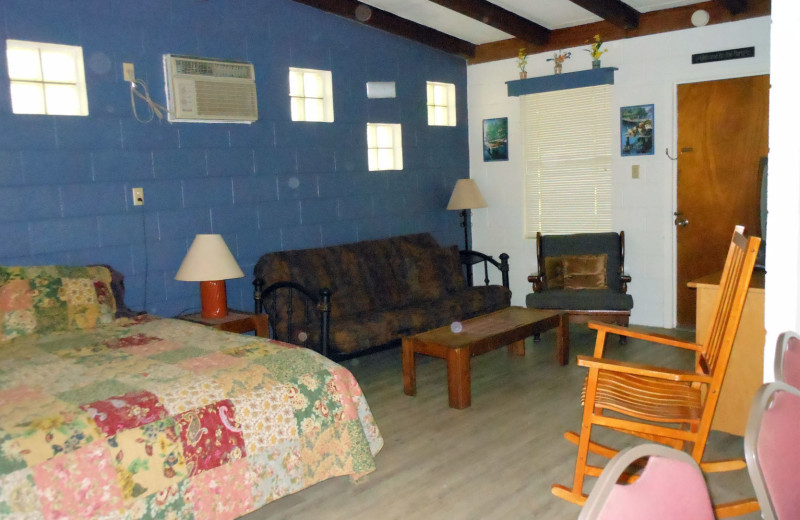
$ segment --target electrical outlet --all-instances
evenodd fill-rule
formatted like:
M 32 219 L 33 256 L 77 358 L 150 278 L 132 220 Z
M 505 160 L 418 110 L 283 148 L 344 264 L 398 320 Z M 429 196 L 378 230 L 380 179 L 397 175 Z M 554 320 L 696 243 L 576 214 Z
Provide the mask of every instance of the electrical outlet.
M 140 206 L 144 205 L 144 201 L 143 188 L 132 188 L 132 198 L 134 206 Z
M 130 82 L 136 81 L 135 80 L 134 65 L 131 63 L 123 63 L 123 76 L 125 81 Z
M 640 165 L 632 165 L 632 178 L 635 179 L 639 179 L 640 177 Z

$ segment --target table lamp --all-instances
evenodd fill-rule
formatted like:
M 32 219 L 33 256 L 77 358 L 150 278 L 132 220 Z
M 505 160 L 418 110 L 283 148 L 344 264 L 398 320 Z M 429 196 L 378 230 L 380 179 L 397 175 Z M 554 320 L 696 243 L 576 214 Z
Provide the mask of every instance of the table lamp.
M 203 318 L 222 318 L 228 314 L 227 303 L 226 284 L 224 280 L 245 277 L 221 235 L 217 234 L 198 234 L 191 245 L 175 277 L 178 281 L 200 281 L 200 287 Z
M 448 210 L 461 210 L 462 220 L 461 226 L 464 228 L 465 244 L 465 249 L 470 250 L 469 244 L 468 211 L 472 209 L 487 207 L 487 204 L 479 190 L 477 185 L 473 179 L 459 179 L 456 184 L 453 191 L 447 207 Z

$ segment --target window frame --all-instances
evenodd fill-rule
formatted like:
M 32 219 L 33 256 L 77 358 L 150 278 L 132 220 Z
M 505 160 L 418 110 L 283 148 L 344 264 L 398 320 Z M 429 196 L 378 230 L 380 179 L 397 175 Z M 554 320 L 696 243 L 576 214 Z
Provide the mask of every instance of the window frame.
M 402 139 L 402 125 L 394 123 L 367 123 L 367 147 L 368 171 L 398 171 L 403 170 Z M 391 150 L 392 154 L 392 167 L 386 168 L 380 166 L 380 150 Z M 387 130 L 391 132 L 392 140 L 391 146 L 380 146 L 378 133 L 382 129 Z M 374 140 L 371 137 L 371 129 L 375 128 L 376 136 Z M 377 150 L 373 156 L 372 150 Z M 375 146 L 371 146 L 375 140 Z
M 12 113 L 16 115 L 84 116 L 89 116 L 86 81 L 82 46 L 78 46 L 11 39 L 6 39 L 6 55 Z M 42 51 L 47 51 L 63 53 L 71 57 L 74 70 L 75 81 L 57 81 L 45 79 L 45 72 L 42 60 Z M 32 50 L 37 52 L 38 56 L 39 79 L 12 77 L 11 65 L 9 57 L 9 51 L 18 50 Z M 24 85 L 41 85 L 41 103 L 44 111 L 22 111 L 18 112 L 14 102 L 14 85 Z M 57 107 L 48 107 L 48 86 L 60 86 L 63 85 L 74 87 L 76 91 L 77 113 L 69 113 L 59 112 Z
M 332 75 L 331 71 L 304 68 L 294 67 L 289 67 L 289 83 L 290 113 L 292 121 L 299 122 L 324 122 L 329 123 L 334 122 L 333 89 L 332 88 Z M 317 77 L 322 86 L 322 97 L 305 96 L 305 75 L 313 75 Z M 305 100 L 310 99 L 320 100 L 322 105 L 322 115 L 321 119 L 307 119 L 306 106 Z M 292 92 L 292 73 L 301 74 L 303 78 L 302 85 L 303 92 L 299 95 Z M 296 114 L 294 104 L 294 99 L 302 100 L 303 114 Z
M 426 103 L 428 122 L 428 126 L 457 126 L 456 105 L 456 93 L 455 84 L 449 83 L 430 81 L 426 81 L 426 95 L 427 103 Z M 446 109 L 447 119 L 444 123 L 436 123 L 436 108 L 442 108 Z M 437 104 L 435 93 L 437 86 L 446 90 L 444 104 Z

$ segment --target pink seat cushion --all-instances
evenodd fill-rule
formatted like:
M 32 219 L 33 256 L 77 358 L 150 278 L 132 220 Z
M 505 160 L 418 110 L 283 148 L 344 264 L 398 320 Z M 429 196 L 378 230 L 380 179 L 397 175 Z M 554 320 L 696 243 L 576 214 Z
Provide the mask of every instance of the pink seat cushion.
M 598 520 L 640 520 L 644 518 L 651 520 L 672 520 L 680 518 L 700 520 L 714 520 L 713 509 L 704 478 L 697 468 L 678 460 L 654 456 L 650 457 L 641 477 L 634 483 L 627 485 L 617 484 L 611 492 Z
M 800 518 L 800 495 L 796 478 L 800 462 L 800 397 L 780 390 L 774 396 L 772 406 L 764 412 L 757 445 L 757 454 L 768 492 L 778 518 Z
M 796 388 L 800 388 L 800 340 L 795 337 L 789 338 L 787 347 L 783 357 L 783 376 L 784 382 Z

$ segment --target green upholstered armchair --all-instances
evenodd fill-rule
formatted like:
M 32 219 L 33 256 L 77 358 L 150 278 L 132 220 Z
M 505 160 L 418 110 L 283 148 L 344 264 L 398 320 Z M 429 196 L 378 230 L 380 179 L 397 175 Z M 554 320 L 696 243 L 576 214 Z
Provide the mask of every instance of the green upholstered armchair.
M 587 233 L 564 235 L 545 235 L 537 232 L 537 257 L 539 272 L 528 277 L 535 291 L 526 296 L 526 307 L 541 309 L 562 309 L 568 312 L 571 322 L 583 323 L 593 320 L 627 326 L 633 304 L 633 298 L 627 292 L 627 285 L 632 278 L 624 272 L 624 231 L 603 233 Z M 619 340 L 624 343 L 624 337 Z

